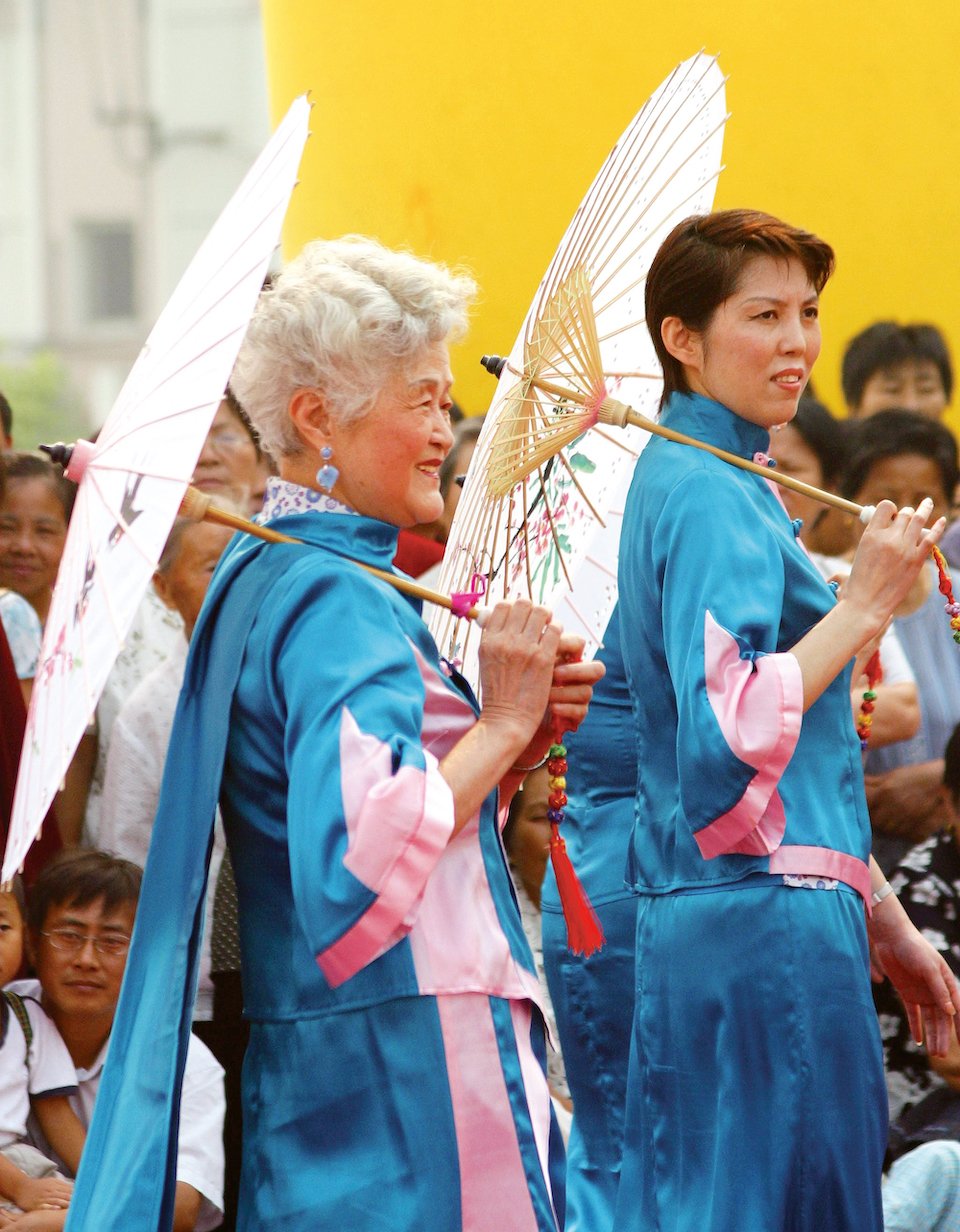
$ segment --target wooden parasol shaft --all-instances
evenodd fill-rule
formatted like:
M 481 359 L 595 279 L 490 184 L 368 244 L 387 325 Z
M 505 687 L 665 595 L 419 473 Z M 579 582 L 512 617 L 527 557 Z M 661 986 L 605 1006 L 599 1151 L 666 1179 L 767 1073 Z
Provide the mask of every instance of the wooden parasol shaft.
M 666 427 L 612 398 L 604 398 L 599 405 L 598 422 L 622 427 L 629 423 L 669 440 L 702 450 L 744 470 L 750 471 L 787 488 L 859 518 L 863 513 L 863 506 L 752 461 Z M 576 390 L 547 381 L 524 373 L 522 380 L 560 401 L 572 402 L 585 407 L 596 404 L 596 400 Z
M 628 407 L 626 422 L 636 425 L 667 439 L 703 450 L 731 464 L 759 475 L 783 487 L 860 518 L 864 511 L 864 507 L 856 503 L 779 472 L 775 467 L 762 465 L 661 425 Z
M 299 539 L 283 534 L 215 506 L 207 495 L 189 485 L 181 503 L 180 514 L 195 521 L 203 520 L 246 533 L 270 543 L 304 543 Z M 350 557 L 345 557 L 360 568 L 404 593 L 421 600 L 454 611 L 454 605 L 450 596 L 432 590 L 404 577 L 377 568 Z M 481 610 L 474 606 L 466 612 L 467 619 L 478 619 Z

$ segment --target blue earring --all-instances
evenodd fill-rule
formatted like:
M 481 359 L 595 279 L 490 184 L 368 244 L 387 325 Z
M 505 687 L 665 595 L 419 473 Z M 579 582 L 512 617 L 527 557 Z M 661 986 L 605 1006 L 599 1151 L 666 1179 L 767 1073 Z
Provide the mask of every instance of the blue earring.
M 332 448 L 326 444 L 320 451 L 323 464 L 317 472 L 316 477 L 318 485 L 324 492 L 329 493 L 337 481 L 339 474 L 339 469 L 330 462 L 333 452 Z

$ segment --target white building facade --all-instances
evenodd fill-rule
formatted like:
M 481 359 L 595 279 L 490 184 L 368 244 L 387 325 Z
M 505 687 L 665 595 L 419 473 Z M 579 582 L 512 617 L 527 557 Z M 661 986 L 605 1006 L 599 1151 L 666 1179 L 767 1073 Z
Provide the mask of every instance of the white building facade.
M 152 325 L 196 249 L 269 134 L 263 43 L 258 0 L 0 0 L 0 349 L 6 361 L 49 347 L 62 357 L 93 427 L 102 422 Z

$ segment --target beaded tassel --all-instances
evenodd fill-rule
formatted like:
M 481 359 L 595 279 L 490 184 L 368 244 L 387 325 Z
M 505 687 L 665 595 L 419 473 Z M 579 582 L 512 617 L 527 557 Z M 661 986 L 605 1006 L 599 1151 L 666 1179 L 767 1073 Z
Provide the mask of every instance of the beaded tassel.
M 951 580 L 946 561 L 938 547 L 934 546 L 932 550 L 932 554 L 938 570 L 939 578 L 938 584 L 940 592 L 946 598 L 945 610 L 950 618 L 950 624 L 953 640 L 960 645 L 960 607 L 955 600 Z
M 857 733 L 860 739 L 861 749 L 866 750 L 872 726 L 876 695 L 876 685 L 882 682 L 883 674 L 879 649 L 873 654 L 866 667 L 866 672 L 868 687 L 863 696 L 856 723 Z
M 551 825 L 550 854 L 566 925 L 568 946 L 572 952 L 587 957 L 600 948 L 605 940 L 602 927 L 572 865 L 560 830 L 568 797 L 566 793 L 567 751 L 562 741 L 562 734 L 558 731 L 548 753 L 548 819 Z

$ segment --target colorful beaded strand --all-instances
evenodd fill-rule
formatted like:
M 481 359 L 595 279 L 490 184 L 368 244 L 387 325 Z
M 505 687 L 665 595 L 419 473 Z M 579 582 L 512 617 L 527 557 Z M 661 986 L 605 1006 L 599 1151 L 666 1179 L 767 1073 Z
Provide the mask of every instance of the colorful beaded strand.
M 955 600 L 950 576 L 946 561 L 938 547 L 934 546 L 932 550 L 932 555 L 937 567 L 939 576 L 938 585 L 940 591 L 946 600 L 945 610 L 950 618 L 950 624 L 953 640 L 960 645 L 960 607 Z
M 883 673 L 879 649 L 872 656 L 867 665 L 865 673 L 867 677 L 868 687 L 863 696 L 856 722 L 856 728 L 862 750 L 866 750 L 871 732 L 876 696 L 876 686 L 883 681 Z
M 551 825 L 560 826 L 564 819 L 564 810 L 568 801 L 565 793 L 568 764 L 566 756 L 567 749 L 559 739 L 549 747 L 547 764 L 548 776 L 548 810 L 547 815 Z
M 547 759 L 548 783 L 548 805 L 547 816 L 551 826 L 549 849 L 567 931 L 568 946 L 573 953 L 589 957 L 605 943 L 602 926 L 573 868 L 560 827 L 563 822 L 568 798 L 566 793 L 567 751 L 562 739 L 562 732 L 558 730 L 548 751 Z

